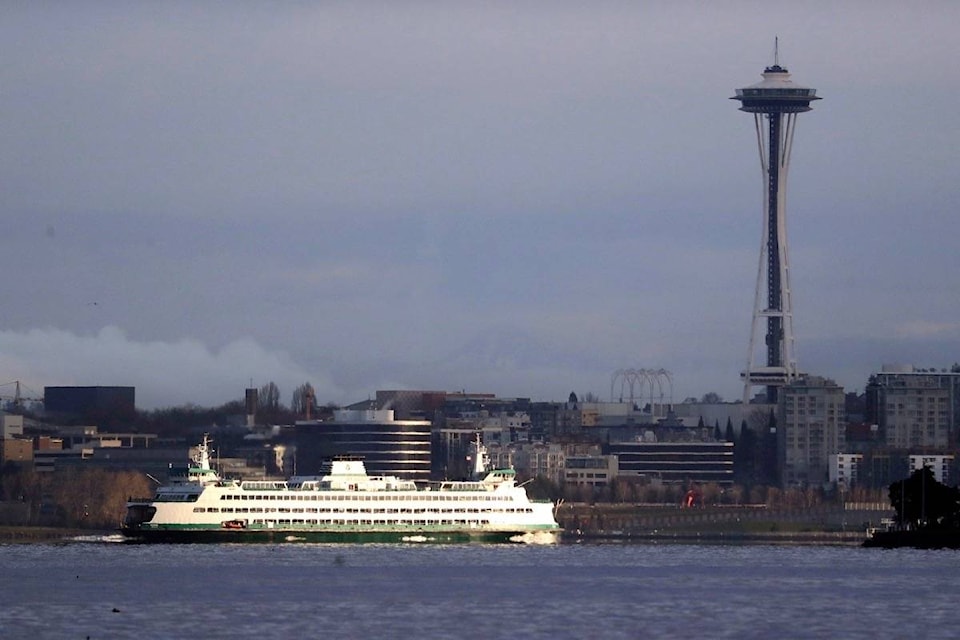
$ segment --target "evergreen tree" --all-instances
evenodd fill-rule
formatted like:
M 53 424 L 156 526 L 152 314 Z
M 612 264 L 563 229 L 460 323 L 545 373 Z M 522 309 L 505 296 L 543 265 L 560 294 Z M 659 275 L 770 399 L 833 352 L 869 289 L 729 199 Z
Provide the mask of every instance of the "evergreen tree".
M 891 504 L 897 513 L 897 521 L 902 525 L 908 525 L 915 528 L 960 528 L 960 490 L 942 484 L 936 480 L 930 467 L 925 466 L 912 474 L 909 478 L 893 483 L 889 486 L 889 497 Z
M 748 486 L 756 482 L 755 472 L 756 436 L 744 420 L 741 425 L 741 429 L 739 437 L 735 444 L 734 453 L 734 474 L 737 482 Z
M 773 486 L 779 485 L 778 460 L 778 446 L 777 425 L 775 413 L 771 410 L 768 417 L 766 428 L 757 441 L 756 462 L 757 479 L 760 483 Z

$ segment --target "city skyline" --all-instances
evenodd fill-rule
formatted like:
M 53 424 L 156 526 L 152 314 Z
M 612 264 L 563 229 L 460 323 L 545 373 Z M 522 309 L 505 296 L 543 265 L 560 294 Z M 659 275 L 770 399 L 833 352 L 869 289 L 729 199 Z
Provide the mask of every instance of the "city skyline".
M 62 7 L 16 5 L 3 8 L 0 81 L 1 264 L 6 286 L 0 322 L 0 375 L 31 386 L 132 384 L 140 406 L 213 405 L 242 397 L 243 387 L 276 381 L 286 403 L 295 386 L 310 381 L 320 402 L 353 402 L 383 388 L 430 388 L 562 401 L 571 391 L 608 396 L 612 373 L 623 368 L 667 369 L 674 375 L 674 401 L 715 391 L 728 401 L 739 398 L 754 288 L 760 192 L 752 123 L 727 99 L 773 62 L 773 37 L 779 36 L 781 65 L 829 99 L 799 121 L 787 190 L 796 353 L 800 370 L 834 379 L 850 391 L 863 389 L 869 374 L 894 361 L 941 369 L 960 360 L 960 293 L 955 276 L 960 132 L 952 117 L 959 72 L 948 63 L 960 50 L 951 31 L 960 7 L 935 1 L 918 10 L 892 3 L 862 8 L 740 3 L 706 9 L 691 1 L 644 8 L 620 2 L 586 7 L 575 3 L 311 6 L 80 3 Z

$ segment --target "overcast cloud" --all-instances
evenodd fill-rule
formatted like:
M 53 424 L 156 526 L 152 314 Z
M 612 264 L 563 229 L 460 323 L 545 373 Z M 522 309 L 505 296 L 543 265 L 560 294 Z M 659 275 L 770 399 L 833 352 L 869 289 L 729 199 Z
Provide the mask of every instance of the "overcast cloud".
M 77 2 L 68 4 L 6 3 L 0 10 L 0 266 L 5 278 L 0 330 L 0 383 L 17 379 L 40 392 L 44 385 L 135 385 L 141 408 L 241 399 L 244 386 L 276 381 L 286 402 L 295 385 L 310 380 L 321 402 L 353 402 L 384 388 L 429 388 L 561 400 L 572 390 L 609 396 L 611 373 L 625 367 L 665 368 L 674 374 L 674 401 L 714 391 L 731 400 L 741 395 L 761 229 L 761 179 L 752 119 L 728 98 L 772 63 L 774 35 L 780 35 L 780 63 L 824 98 L 799 119 L 789 183 L 788 214 L 797 349 L 800 366 L 856 390 L 886 361 L 945 367 L 960 359 L 960 289 L 957 252 L 960 127 L 957 123 L 960 4 L 716 2 L 712 3 L 434 2 L 144 3 Z

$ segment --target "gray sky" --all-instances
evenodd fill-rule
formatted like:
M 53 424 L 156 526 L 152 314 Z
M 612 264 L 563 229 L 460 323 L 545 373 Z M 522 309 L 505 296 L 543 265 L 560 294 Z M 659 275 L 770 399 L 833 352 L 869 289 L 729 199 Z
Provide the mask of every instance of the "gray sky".
M 0 267 L 5 278 L 0 318 L 0 382 L 18 379 L 40 392 L 44 385 L 134 384 L 140 407 L 220 403 L 241 397 L 245 386 L 274 380 L 287 403 L 295 385 L 310 380 L 320 401 L 352 402 L 383 388 L 430 388 L 562 400 L 573 390 L 609 397 L 612 372 L 624 368 L 665 368 L 674 374 L 674 401 L 714 390 L 729 400 L 741 395 L 762 222 L 762 186 L 752 117 L 737 110 L 733 89 L 758 82 L 780 36 L 780 63 L 824 98 L 799 119 L 787 194 L 797 353 L 801 369 L 834 378 L 849 390 L 862 389 L 869 374 L 890 361 L 945 368 L 960 359 L 960 289 L 957 252 L 960 128 L 959 3 L 930 1 L 910 8 L 903 3 L 789 3 L 571 2 L 4 3 L 0 11 Z

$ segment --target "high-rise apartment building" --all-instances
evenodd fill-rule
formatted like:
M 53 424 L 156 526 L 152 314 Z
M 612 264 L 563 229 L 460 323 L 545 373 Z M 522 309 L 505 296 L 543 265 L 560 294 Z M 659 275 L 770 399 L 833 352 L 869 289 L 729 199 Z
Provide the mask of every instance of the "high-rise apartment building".
M 784 486 L 803 484 L 818 484 L 828 481 L 830 456 L 844 451 L 846 422 L 844 389 L 831 380 L 817 376 L 807 375 L 796 379 L 782 388 L 778 403 L 777 428 L 779 467 L 781 471 L 781 481 Z
M 926 450 L 951 448 L 957 446 L 960 429 L 960 372 L 929 369 L 918 369 L 909 365 L 884 365 L 880 372 L 872 375 L 866 388 L 866 409 L 867 419 L 878 426 L 878 430 L 886 446 L 893 449 Z

